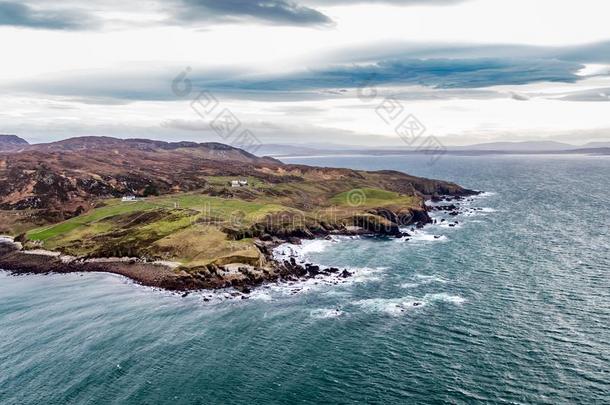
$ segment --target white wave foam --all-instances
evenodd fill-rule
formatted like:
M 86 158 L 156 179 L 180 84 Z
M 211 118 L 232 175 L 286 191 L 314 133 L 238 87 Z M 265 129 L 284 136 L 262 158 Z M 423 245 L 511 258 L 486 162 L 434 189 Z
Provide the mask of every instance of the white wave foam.
M 408 311 L 424 307 L 426 303 L 413 297 L 401 297 L 403 298 L 387 299 L 380 298 L 366 299 L 354 302 L 354 305 L 361 307 L 365 312 L 380 313 L 386 314 L 392 316 L 398 316 Z
M 461 305 L 466 302 L 466 299 L 460 296 L 456 295 L 451 295 L 447 293 L 437 293 L 433 294 L 426 294 L 423 299 L 429 302 L 438 302 L 438 301 L 442 302 L 453 303 L 451 304 Z
M 422 280 L 442 280 L 442 282 L 446 282 L 445 280 L 438 276 L 434 275 L 429 275 L 417 273 L 412 277 Z
M 449 229 L 453 229 L 460 228 L 462 227 L 462 223 L 458 222 L 459 223 L 455 223 L 455 221 L 451 222 L 452 221 L 445 221 L 441 222 L 437 220 L 437 223 L 432 225 L 432 226 L 436 226 Z
M 314 318 L 323 319 L 330 319 L 339 317 L 345 314 L 344 313 L 344 312 L 338 309 L 321 308 L 321 309 L 312 310 L 309 315 Z
M 259 289 L 254 289 L 249 296 L 249 298 L 253 300 L 257 300 L 267 302 L 269 302 L 273 300 L 272 295 L 267 292 L 263 290 Z
M 497 212 L 497 210 L 493 208 L 487 207 L 479 207 L 475 208 L 471 208 L 463 212 L 463 216 L 467 217 L 480 216 L 485 216 L 488 214 Z
M 345 278 L 341 277 L 338 273 L 326 275 L 320 274 L 315 277 L 301 280 L 267 285 L 267 291 L 271 298 L 305 294 L 322 290 L 331 286 L 346 286 L 355 284 L 381 281 L 383 272 L 388 268 L 381 267 L 375 268 L 362 267 L 364 268 L 347 267 L 346 270 L 350 272 L 351 276 Z
M 466 299 L 457 295 L 452 295 L 445 293 L 438 293 L 436 294 L 426 294 L 421 300 L 415 297 L 409 296 L 397 298 L 376 298 L 360 300 L 352 303 L 361 308 L 366 312 L 381 313 L 393 316 L 398 316 L 410 311 L 420 309 L 436 302 L 444 302 L 456 305 L 461 305 L 466 302 Z
M 333 240 L 327 240 L 318 239 L 312 240 L 304 241 L 301 246 L 300 253 L 304 255 L 311 253 L 319 253 L 325 251 L 331 244 Z
M 444 284 L 448 282 L 447 280 L 439 276 L 433 275 L 416 274 L 414 277 L 420 280 L 424 283 L 442 283 Z
M 409 233 L 410 236 L 406 236 L 396 239 L 395 238 L 396 242 L 403 242 L 407 241 L 412 242 L 444 242 L 450 240 L 444 235 L 438 235 L 427 233 L 426 231 L 420 230 L 411 231 L 410 227 L 405 229 L 400 231 Z
M 313 290 L 317 290 L 325 286 L 381 281 L 381 274 L 388 268 L 382 267 L 373 268 L 365 267 L 345 267 L 339 266 L 342 270 L 338 273 L 326 275 L 320 274 L 315 277 L 290 283 L 281 283 L 270 287 L 274 293 L 281 295 L 291 295 L 309 292 Z M 355 237 L 345 236 L 333 236 L 328 239 L 304 240 L 301 245 L 289 244 L 283 244 L 274 249 L 273 254 L 276 261 L 283 261 L 293 259 L 299 264 L 302 265 L 309 263 L 319 266 L 323 268 L 327 266 L 315 262 L 310 259 L 309 254 L 321 252 L 325 250 L 334 244 L 339 243 L 343 241 L 355 239 Z M 343 278 L 339 275 L 345 269 L 351 273 L 350 277 Z
M 289 260 L 293 258 L 299 263 L 305 263 L 309 254 L 314 253 L 319 253 L 324 251 L 334 243 L 338 243 L 341 239 L 337 238 L 332 238 L 330 239 L 323 239 L 305 240 L 299 245 L 286 243 L 276 247 L 273 251 L 274 258 L 279 261 Z
M 409 282 L 401 284 L 401 288 L 409 289 L 410 288 L 416 288 L 423 285 L 433 284 L 434 283 L 447 284 L 449 281 L 439 276 L 431 275 L 416 274 L 412 277 L 418 281 L 413 282 Z
M 368 268 L 369 267 L 359 268 L 351 267 L 347 269 L 352 273 L 351 277 L 345 280 L 348 282 L 359 283 L 370 282 L 381 281 L 382 275 L 387 268 L 386 267 Z

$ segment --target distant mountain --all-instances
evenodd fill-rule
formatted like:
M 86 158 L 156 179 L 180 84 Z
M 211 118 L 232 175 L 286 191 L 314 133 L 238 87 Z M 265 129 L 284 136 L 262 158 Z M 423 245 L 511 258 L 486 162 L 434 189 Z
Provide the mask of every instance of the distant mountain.
M 296 145 L 278 144 L 263 144 L 257 152 L 259 155 L 270 156 L 276 156 L 305 155 L 309 156 L 314 155 L 321 153 L 326 153 L 331 149 L 326 147 L 322 148 L 318 148 L 305 146 Z
M 586 144 L 578 147 L 578 149 L 593 148 L 610 148 L 610 142 L 590 142 Z
M 28 146 L 29 144 L 27 141 L 15 135 L 0 135 L 0 151 L 3 151 L 19 149 Z
M 87 208 L 94 198 L 118 197 L 126 194 L 135 195 L 159 194 L 199 189 L 207 185 L 206 176 L 247 176 L 258 167 L 274 167 L 282 163 L 274 159 L 258 157 L 241 149 L 218 143 L 166 142 L 137 139 L 126 140 L 104 137 L 81 137 L 45 144 L 25 145 L 25 147 L 0 151 L 0 209 L 44 209 L 59 213 L 78 213 Z
M 521 142 L 502 142 L 484 143 L 464 146 L 456 147 L 449 147 L 450 150 L 479 151 L 504 151 L 502 152 L 511 151 L 523 152 L 542 151 L 562 151 L 578 148 L 575 146 L 570 144 L 553 141 L 525 141 Z
M 597 155 L 610 155 L 610 147 L 600 147 L 592 148 L 588 147 L 590 148 L 584 148 L 576 149 L 563 153 L 576 153 L 580 154 Z
M 541 153 L 545 154 L 556 153 L 592 153 L 596 154 L 607 153 L 603 150 L 610 148 L 610 142 L 593 142 L 580 146 L 554 141 L 525 141 L 521 142 L 498 142 L 484 143 L 462 146 L 447 146 L 444 152 L 449 154 L 468 155 L 509 154 L 536 154 Z M 426 154 L 429 152 L 411 147 L 384 147 L 370 148 L 348 145 L 341 147 L 334 145 L 318 145 L 311 147 L 296 145 L 287 145 L 278 144 L 262 146 L 261 150 L 268 156 L 282 157 L 300 155 L 304 156 L 325 155 L 362 155 L 373 156 L 419 154 Z
M 213 142 L 204 143 L 188 142 L 171 142 L 143 139 L 123 139 L 108 137 L 88 136 L 90 137 L 77 137 L 50 143 L 31 145 L 28 150 L 50 152 L 71 152 L 86 151 L 87 153 L 109 151 L 113 153 L 126 151 L 157 152 L 174 152 L 183 150 L 202 159 L 240 161 L 240 162 L 255 163 L 262 161 L 270 161 L 274 163 L 273 159 L 259 157 L 244 150 L 224 144 Z

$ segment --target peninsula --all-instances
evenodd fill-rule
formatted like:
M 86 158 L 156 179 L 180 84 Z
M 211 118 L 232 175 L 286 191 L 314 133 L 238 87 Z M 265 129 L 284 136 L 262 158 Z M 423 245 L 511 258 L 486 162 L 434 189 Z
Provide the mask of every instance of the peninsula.
M 0 239 L 0 268 L 15 273 L 108 272 L 124 275 L 144 285 L 179 291 L 227 287 L 247 288 L 268 281 L 315 276 L 320 273 L 348 275 L 335 268 L 323 269 L 274 260 L 272 249 L 282 243 L 333 235 L 365 235 L 402 236 L 401 227 L 422 226 L 431 221 L 424 201 L 442 196 L 458 198 L 478 193 L 450 182 L 422 178 L 395 171 L 367 171 L 286 164 L 270 157 L 258 157 L 243 150 L 219 143 L 165 142 L 142 139 L 121 139 L 102 137 L 83 137 L 45 144 L 30 145 L 14 137 L 4 140 L 0 137 L 0 234 L 7 235 Z

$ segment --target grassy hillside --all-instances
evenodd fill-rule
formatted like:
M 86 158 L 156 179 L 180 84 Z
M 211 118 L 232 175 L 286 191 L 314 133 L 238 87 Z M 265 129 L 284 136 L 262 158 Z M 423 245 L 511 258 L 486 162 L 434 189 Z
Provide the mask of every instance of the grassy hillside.
M 267 233 L 287 235 L 343 226 L 360 225 L 364 215 L 368 221 L 388 222 L 370 211 L 374 208 L 389 207 L 395 210 L 420 209 L 422 201 L 420 197 L 367 187 L 335 192 L 336 184 L 305 182 L 298 185 L 292 184 L 273 185 L 262 183 L 235 191 L 245 195 L 249 200 L 236 197 L 218 197 L 198 192 L 155 197 L 135 202 L 123 202 L 118 199 L 105 200 L 101 206 L 89 212 L 54 225 L 32 229 L 26 234 L 31 246 L 38 246 L 80 257 L 109 257 L 136 256 L 180 262 L 184 268 L 194 269 L 211 264 L 246 263 L 259 266 L 265 261 L 251 238 Z M 218 187 L 224 189 L 224 178 Z M 311 206 L 304 210 L 303 204 Z
M 408 207 L 417 203 L 418 199 L 413 196 L 399 194 L 395 192 L 372 188 L 360 188 L 340 193 L 330 199 L 331 203 L 342 206 L 382 207 L 389 206 L 404 206 Z

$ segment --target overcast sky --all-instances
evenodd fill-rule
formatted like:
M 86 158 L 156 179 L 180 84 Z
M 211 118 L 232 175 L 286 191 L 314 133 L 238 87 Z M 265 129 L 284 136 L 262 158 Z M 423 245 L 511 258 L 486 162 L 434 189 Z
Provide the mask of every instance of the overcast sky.
M 577 144 L 610 139 L 610 1 L 604 0 L 195 0 L 0 1 L 0 36 L 2 55 L 0 66 L 0 133 L 16 134 L 36 143 L 83 135 L 100 135 L 178 140 L 223 141 L 208 125 L 215 115 L 199 116 L 190 104 L 203 90 L 216 97 L 219 112 L 226 108 L 264 143 L 390 146 L 402 144 L 396 132 L 397 119 L 411 115 L 447 146 L 491 141 L 554 140 Z M 375 110 L 389 100 L 401 115 L 389 122 Z

